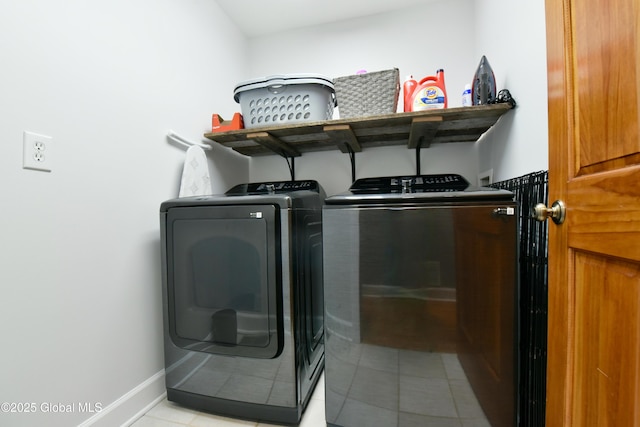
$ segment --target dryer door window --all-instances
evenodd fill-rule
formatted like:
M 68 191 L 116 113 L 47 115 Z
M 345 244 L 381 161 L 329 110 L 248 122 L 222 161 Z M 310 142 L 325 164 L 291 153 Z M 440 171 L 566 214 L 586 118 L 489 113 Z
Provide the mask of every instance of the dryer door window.
M 170 335 L 174 343 L 179 347 L 219 354 L 266 358 L 276 357 L 282 349 L 281 329 L 282 325 L 280 304 L 281 298 L 280 272 L 279 211 L 274 205 L 241 205 L 232 206 L 183 207 L 170 209 L 167 215 L 167 276 Z

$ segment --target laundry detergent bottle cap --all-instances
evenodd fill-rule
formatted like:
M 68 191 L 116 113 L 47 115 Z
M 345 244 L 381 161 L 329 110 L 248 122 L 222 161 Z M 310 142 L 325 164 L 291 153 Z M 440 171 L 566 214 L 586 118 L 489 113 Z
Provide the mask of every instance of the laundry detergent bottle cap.
M 412 111 L 413 95 L 416 88 L 418 84 L 416 80 L 414 79 L 412 75 L 408 75 L 405 79 L 403 86 L 403 103 L 404 111 L 408 112 Z
M 433 109 L 440 109 L 447 108 L 448 102 L 444 77 L 444 69 L 438 69 L 436 75 L 437 76 L 428 76 L 419 81 L 412 97 L 411 111 L 417 111 Z

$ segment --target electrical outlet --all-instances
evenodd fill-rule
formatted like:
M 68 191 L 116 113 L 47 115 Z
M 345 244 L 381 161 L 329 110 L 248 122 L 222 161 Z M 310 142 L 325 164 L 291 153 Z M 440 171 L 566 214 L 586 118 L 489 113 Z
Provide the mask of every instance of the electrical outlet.
M 23 134 L 23 168 L 50 172 L 52 169 L 52 137 L 38 134 L 32 132 L 24 131 Z

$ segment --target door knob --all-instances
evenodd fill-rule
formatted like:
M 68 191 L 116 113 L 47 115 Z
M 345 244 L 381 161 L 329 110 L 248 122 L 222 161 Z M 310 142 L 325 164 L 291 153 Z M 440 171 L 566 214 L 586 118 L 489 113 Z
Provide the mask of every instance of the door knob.
M 547 208 L 545 204 L 541 203 L 537 204 L 533 209 L 533 213 L 532 217 L 538 221 L 543 222 L 550 217 L 557 224 L 561 224 L 564 222 L 566 215 L 566 208 L 562 200 L 557 200 L 553 203 L 551 208 Z

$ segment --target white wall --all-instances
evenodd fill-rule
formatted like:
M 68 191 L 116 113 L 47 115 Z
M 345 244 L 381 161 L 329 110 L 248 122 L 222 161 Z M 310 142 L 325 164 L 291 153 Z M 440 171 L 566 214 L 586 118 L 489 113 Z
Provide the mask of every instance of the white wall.
M 485 54 L 494 70 L 498 88 L 508 88 L 518 103 L 517 109 L 502 117 L 501 122 L 487 133 L 479 144 L 480 171 L 494 168 L 494 182 L 523 175 L 531 172 L 548 169 L 548 137 L 546 45 L 545 12 L 544 1 L 517 2 L 506 0 L 476 0 L 475 29 L 476 38 L 474 47 L 477 58 Z
M 494 180 L 502 180 L 546 168 L 546 77 L 544 22 L 544 2 L 538 2 L 534 5 L 504 0 L 453 0 L 444 2 L 427 2 L 414 8 L 279 33 L 270 36 L 250 39 L 249 48 L 250 65 L 247 78 L 277 74 L 309 72 L 335 77 L 351 74 L 362 68 L 373 71 L 398 67 L 403 81 L 405 75 L 412 74 L 418 78 L 435 74 L 436 69 L 444 68 L 450 107 L 461 106 L 461 94 L 465 83 L 470 83 L 482 55 L 487 55 L 495 72 L 499 88 L 508 88 L 519 103 L 519 108 L 506 114 L 495 127 L 476 144 L 462 143 L 436 145 L 421 151 L 421 173 L 459 172 L 475 184 L 478 173 L 494 169 Z M 348 156 L 334 151 L 304 155 L 296 160 L 296 178 L 318 179 L 329 194 L 345 191 L 351 179 Z M 357 155 L 357 177 L 415 173 L 415 152 L 402 147 L 366 149 Z M 285 160 L 276 156 L 251 158 L 251 179 L 255 181 L 289 178 Z
M 81 412 L 79 403 L 100 403 L 105 410 L 94 419 L 97 425 L 119 425 L 164 392 L 161 315 L 158 207 L 163 200 L 176 196 L 185 150 L 168 142 L 165 136 L 168 128 L 196 141 L 210 128 L 211 113 L 217 112 L 230 117 L 235 107 L 231 89 L 243 68 L 244 38 L 229 24 L 213 0 L 154 0 L 91 2 L 76 0 L 23 0 L 3 3 L 0 21 L 0 184 L 2 202 L 0 212 L 0 335 L 3 339 L 0 360 L 0 402 L 35 403 L 36 413 L 11 414 L 0 412 L 0 426 L 76 426 L 93 415 Z M 53 136 L 53 172 L 22 170 L 22 132 L 26 130 Z M 248 162 L 219 146 L 210 157 L 216 192 L 248 179 Z M 71 413 L 44 413 L 48 404 L 76 405 Z

